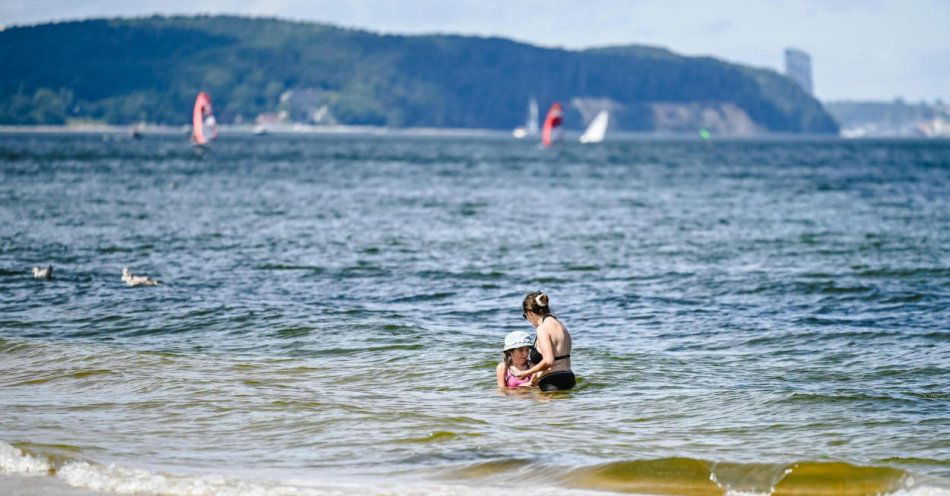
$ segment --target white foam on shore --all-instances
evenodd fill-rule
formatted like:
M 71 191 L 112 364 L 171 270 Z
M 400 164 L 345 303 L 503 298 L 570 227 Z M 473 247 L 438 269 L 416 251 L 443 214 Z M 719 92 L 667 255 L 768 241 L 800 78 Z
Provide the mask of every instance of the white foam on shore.
M 937 487 L 924 486 L 911 489 L 903 489 L 881 496 L 950 496 L 950 490 Z M 770 496 L 770 493 L 766 493 L 750 491 L 726 491 L 725 496 Z
M 919 486 L 905 488 L 880 496 L 950 496 L 950 488 L 923 484 Z M 744 491 L 727 490 L 724 496 L 770 496 L 771 492 Z M 913 485 L 912 479 L 908 485 Z
M 940 487 L 923 485 L 910 489 L 902 489 L 892 493 L 887 496 L 946 496 L 950 495 L 950 488 L 946 487 Z
M 11 445 L 0 441 L 0 473 L 5 474 L 28 475 L 48 475 L 52 467 L 47 460 L 29 455 Z
M 950 496 L 950 488 L 946 488 L 932 485 L 923 484 L 913 488 L 913 478 L 908 481 L 904 481 L 907 487 L 880 496 Z M 767 492 L 744 490 L 738 490 L 726 489 L 724 496 L 771 496 L 771 491 Z
M 420 481 L 416 482 L 399 481 L 391 483 L 383 481 L 372 483 L 336 483 L 316 484 L 310 481 L 289 484 L 263 481 L 247 481 L 216 475 L 188 475 L 161 473 L 135 468 L 123 467 L 115 464 L 103 465 L 82 461 L 70 461 L 57 468 L 43 458 L 30 455 L 15 447 L 0 441 L 0 473 L 24 476 L 48 476 L 69 486 L 105 494 L 160 494 L 164 496 L 352 496 L 359 495 L 456 496 L 509 495 L 512 488 L 493 486 L 470 486 Z M 532 490 L 533 494 L 542 496 L 567 495 L 585 496 L 604 493 L 580 490 L 551 487 Z
M 216 475 L 190 475 L 159 473 L 142 469 L 119 466 L 115 464 L 102 465 L 85 461 L 68 461 L 58 468 L 43 456 L 33 456 L 0 440 L 0 474 L 55 478 L 55 482 L 98 493 L 127 495 L 142 494 L 160 494 L 164 496 L 352 496 L 356 495 L 459 496 L 505 495 L 512 493 L 512 487 L 464 485 L 420 481 L 412 482 L 340 483 L 315 484 L 311 481 L 290 484 L 264 481 L 248 481 Z M 894 492 L 889 496 L 950 496 L 950 488 L 922 484 Z M 537 496 L 556 495 L 603 495 L 603 492 L 559 487 L 534 487 L 530 491 Z M 727 492 L 727 496 L 768 496 L 752 492 Z
M 230 481 L 222 477 L 210 476 L 179 476 L 160 474 L 138 469 L 120 467 L 113 464 L 105 466 L 95 465 L 85 462 L 74 462 L 63 466 L 56 475 L 71 486 L 80 487 L 102 492 L 122 494 L 157 493 L 187 496 L 222 495 L 280 496 L 303 493 L 297 488 L 286 487 L 269 487 L 237 481 Z

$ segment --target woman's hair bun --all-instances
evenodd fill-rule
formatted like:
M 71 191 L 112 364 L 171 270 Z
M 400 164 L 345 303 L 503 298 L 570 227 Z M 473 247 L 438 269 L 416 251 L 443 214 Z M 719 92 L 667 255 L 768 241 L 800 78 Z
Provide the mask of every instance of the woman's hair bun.
M 549 299 L 548 300 L 548 295 L 544 294 L 543 292 L 539 291 L 535 298 L 535 302 L 541 307 L 547 307 Z
M 526 295 L 522 303 L 522 307 L 525 312 L 533 312 L 539 315 L 549 315 L 550 311 L 548 307 L 549 301 L 548 295 L 539 290 L 535 292 L 531 292 Z

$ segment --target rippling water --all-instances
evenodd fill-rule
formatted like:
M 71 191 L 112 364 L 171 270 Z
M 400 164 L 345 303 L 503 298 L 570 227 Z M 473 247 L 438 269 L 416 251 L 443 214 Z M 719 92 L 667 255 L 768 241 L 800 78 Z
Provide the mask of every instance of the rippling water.
M 177 136 L 124 141 L 93 136 L 7 135 L 0 137 L 0 470 L 0 488 L 24 493 L 299 494 L 436 494 L 629 492 L 647 494 L 949 494 L 950 473 L 950 142 L 756 141 L 752 142 L 629 141 L 545 150 L 507 139 L 316 136 L 221 139 L 206 153 L 197 153 Z M 530 329 L 521 317 L 520 299 L 541 288 L 573 335 L 579 388 L 562 394 L 502 394 L 494 388 L 494 367 L 506 332 Z M 158 287 L 127 288 L 119 279 L 123 266 L 162 281 Z M 31 266 L 54 264 L 54 280 L 33 280 Z

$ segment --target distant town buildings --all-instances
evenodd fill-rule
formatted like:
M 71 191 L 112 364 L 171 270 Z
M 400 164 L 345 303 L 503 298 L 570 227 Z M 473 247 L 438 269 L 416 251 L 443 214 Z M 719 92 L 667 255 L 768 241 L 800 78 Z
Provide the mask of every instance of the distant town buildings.
M 789 78 L 796 82 L 810 95 L 814 95 L 812 79 L 811 59 L 808 53 L 798 49 L 792 48 L 786 48 L 785 53 L 785 75 Z
M 841 135 L 849 138 L 872 137 L 919 137 L 950 138 L 950 106 L 941 101 L 930 103 L 923 102 L 910 103 L 898 98 L 891 102 L 873 101 L 840 101 L 824 102 L 825 109 L 832 114 L 841 127 Z

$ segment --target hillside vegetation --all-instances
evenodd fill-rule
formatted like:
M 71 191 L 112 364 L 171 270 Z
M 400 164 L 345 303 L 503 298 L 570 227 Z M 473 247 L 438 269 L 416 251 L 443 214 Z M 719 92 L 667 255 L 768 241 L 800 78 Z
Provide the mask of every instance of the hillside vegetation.
M 651 130 L 656 124 L 649 113 L 637 111 L 652 102 L 724 105 L 742 110 L 762 131 L 835 133 L 838 127 L 818 102 L 789 80 L 772 71 L 741 66 L 706 57 L 683 57 L 662 49 L 633 46 L 575 51 L 534 46 L 503 39 L 444 35 L 416 36 L 383 35 L 320 24 L 225 16 L 157 17 L 79 21 L 10 28 L 0 32 L 0 65 L 4 66 L 0 89 L 0 124 L 58 124 L 73 119 L 90 119 L 119 124 L 143 121 L 175 125 L 189 123 L 191 106 L 197 91 L 207 91 L 212 95 L 217 116 L 222 122 L 249 121 L 261 113 L 278 111 L 288 89 L 305 95 L 335 122 L 350 124 L 510 129 L 524 121 L 527 100 L 534 95 L 544 108 L 554 101 L 570 102 L 574 98 L 605 99 L 627 109 L 616 122 L 626 129 Z M 575 109 L 566 122 L 575 128 L 584 124 Z

